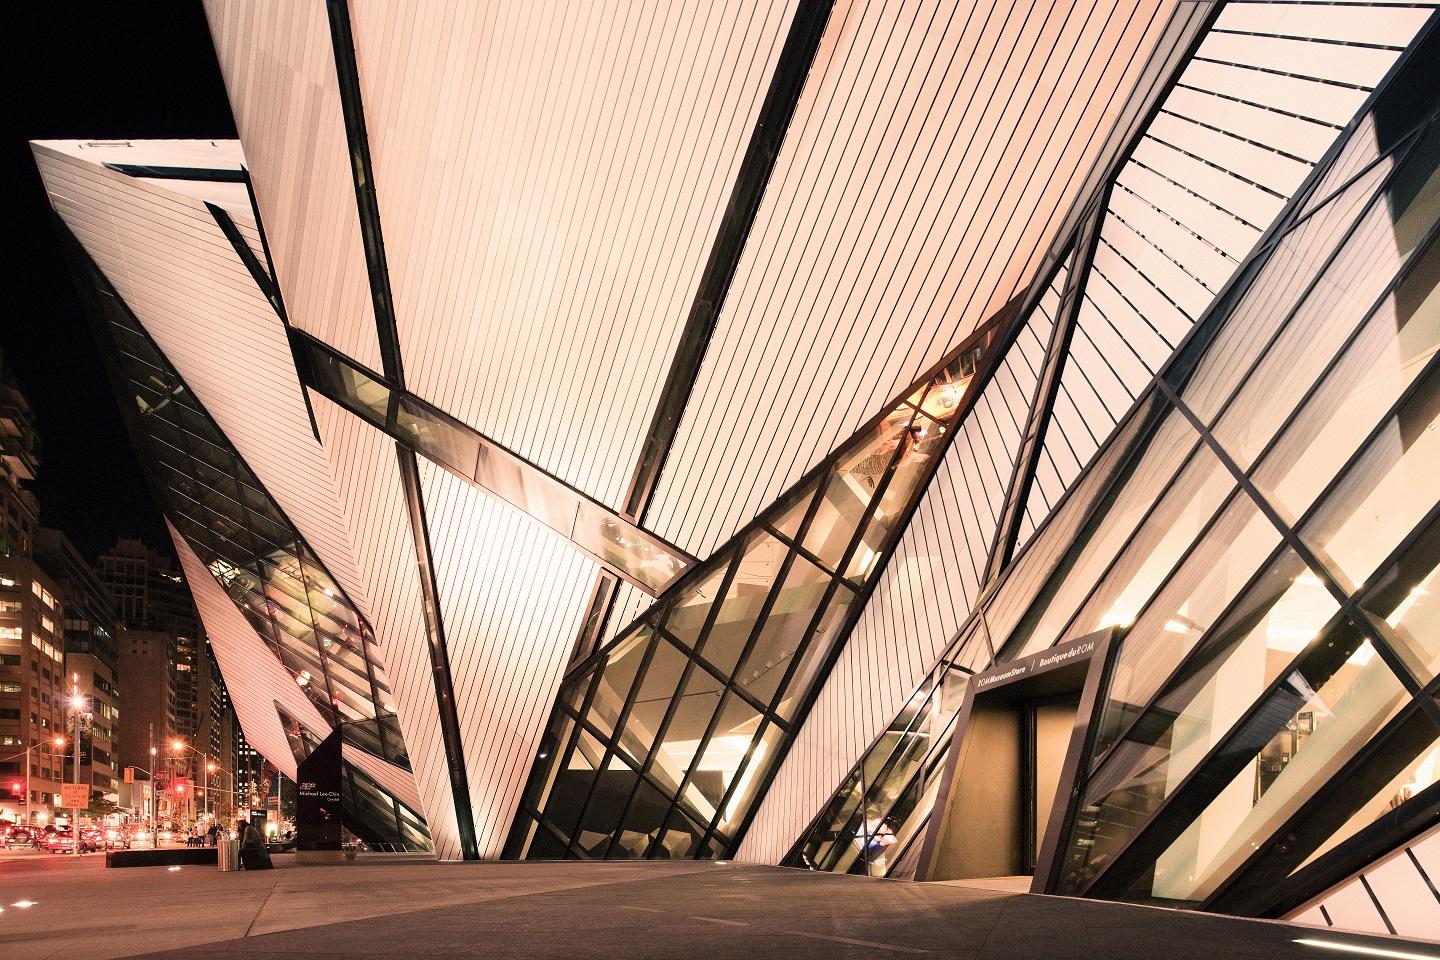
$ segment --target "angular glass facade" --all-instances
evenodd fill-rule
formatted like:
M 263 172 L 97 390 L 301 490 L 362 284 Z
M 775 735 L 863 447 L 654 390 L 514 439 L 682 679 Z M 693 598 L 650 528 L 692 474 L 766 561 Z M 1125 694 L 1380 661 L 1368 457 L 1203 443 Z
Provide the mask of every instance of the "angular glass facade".
M 385 852 L 428 852 L 433 849 L 429 832 L 423 817 L 396 798 L 350 760 L 341 760 L 341 812 L 344 828 L 365 843 L 370 850 Z M 276 710 L 297 766 L 321 745 L 321 738 L 276 703 Z M 342 743 L 352 743 L 347 723 L 342 728 Z
M 976 661 L 989 658 L 978 620 L 964 642 L 955 646 L 957 657 L 941 660 L 850 774 L 782 864 L 787 866 L 911 880 L 940 782 L 957 715 Z
M 1437 508 L 1434 440 L 1440 427 L 1440 371 L 1434 362 L 1440 336 L 1440 133 L 1431 116 L 1414 132 L 1375 123 L 1357 131 L 1361 147 L 1384 156 L 1331 197 L 1321 199 L 1249 266 L 1244 280 L 1160 385 L 1169 418 L 1205 440 L 1195 454 L 1224 463 L 1221 485 L 1235 484 L 1224 506 L 1203 506 L 1209 530 L 1124 617 L 1125 635 L 1099 716 L 1095 759 L 1086 780 L 1059 883 L 1065 892 L 1236 908 L 1263 901 L 1262 891 L 1302 890 L 1304 869 L 1323 875 L 1319 859 L 1394 809 L 1429 794 L 1440 734 L 1431 686 L 1436 676 L 1435 638 L 1428 626 L 1431 567 L 1427 557 Z M 1119 578 L 1097 595 L 1102 607 L 1128 585 Z M 1394 121 L 1383 100 L 1376 116 Z
M 688 573 L 663 599 L 611 643 L 571 671 L 562 687 L 504 855 L 521 858 L 706 858 L 727 857 L 827 665 L 946 446 L 946 439 L 967 406 L 969 387 L 998 324 L 992 323 L 960 348 L 706 561 Z
M 61 230 L 80 287 L 106 355 L 125 418 L 147 474 L 167 516 L 323 718 L 344 730 L 345 743 L 407 770 L 409 761 L 371 628 L 319 560 L 75 239 Z
M 1433 80 L 1437 40 L 1431 35 L 1370 106 L 1227 288 L 1091 465 L 984 599 L 945 657 L 787 857 L 791 865 L 898 877 L 914 870 L 910 839 L 935 803 L 935 771 L 944 759 L 959 698 L 943 691 L 974 664 L 978 631 L 987 630 L 1003 663 L 1110 626 L 1117 631 L 1106 683 L 1093 711 L 1053 874 L 1038 880 L 1050 892 L 1190 906 L 1251 915 L 1282 916 L 1432 821 L 1440 806 L 1436 766 L 1440 758 L 1440 642 L 1434 597 L 1440 558 L 1440 230 L 1440 134 Z

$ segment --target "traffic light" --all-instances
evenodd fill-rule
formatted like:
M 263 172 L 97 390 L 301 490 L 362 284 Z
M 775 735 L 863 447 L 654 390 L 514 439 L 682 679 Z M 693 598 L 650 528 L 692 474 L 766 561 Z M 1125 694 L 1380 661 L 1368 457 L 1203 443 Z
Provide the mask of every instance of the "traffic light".
M 24 788 L 22 782 L 10 782 L 9 788 L 13 801 L 18 805 L 25 805 L 28 799 L 24 794 Z

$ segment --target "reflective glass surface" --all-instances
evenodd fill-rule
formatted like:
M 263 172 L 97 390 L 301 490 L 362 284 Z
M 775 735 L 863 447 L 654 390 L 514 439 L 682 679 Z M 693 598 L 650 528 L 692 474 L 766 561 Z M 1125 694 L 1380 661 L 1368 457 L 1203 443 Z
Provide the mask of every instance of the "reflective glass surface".
M 1171 652 L 1169 662 L 1146 678 L 1118 677 L 1103 702 L 1096 754 L 1099 763 L 1087 782 L 1062 879 L 1068 889 L 1077 889 L 1103 867 L 1171 795 L 1240 718 L 1335 615 L 1338 605 L 1292 553 L 1281 555 L 1228 614 L 1195 648 Z M 1172 643 L 1183 646 L 1194 641 L 1176 628 L 1173 639 L 1128 632 L 1121 652 Z M 1171 677 L 1151 704 L 1149 694 L 1164 677 Z
M 1066 838 L 1062 892 L 1185 904 L 1215 902 L 1253 909 L 1276 889 L 1299 890 L 1324 860 L 1433 783 L 1437 729 L 1418 708 L 1414 691 L 1437 676 L 1440 645 L 1428 623 L 1440 465 L 1440 378 L 1432 364 L 1440 336 L 1436 172 L 1440 141 L 1432 127 L 1404 158 L 1329 178 L 1352 181 L 1281 238 L 1217 312 L 1212 334 L 1192 345 L 1193 362 L 1180 368 L 1181 401 L 1213 429 L 1211 442 L 1251 477 L 1274 523 L 1244 487 L 1227 494 L 1230 502 L 1124 634 L 1100 708 L 1094 767 L 1082 783 L 1082 804 Z M 1363 145 L 1340 156 L 1362 169 Z M 1107 589 L 1102 586 L 1084 616 L 1096 615 Z M 1314 552 L 1309 564 L 1285 541 Z M 1229 482 L 1215 473 L 1215 494 Z
M 966 347 L 899 399 L 707 561 L 690 571 L 637 623 L 571 673 L 564 685 L 507 846 L 506 857 L 553 857 L 555 840 L 563 840 L 567 857 L 708 857 L 728 853 L 855 613 L 857 589 L 879 569 L 938 461 L 944 442 L 960 412 L 980 354 Z
M 341 727 L 343 743 L 407 770 L 410 765 L 371 628 L 319 561 L 75 239 L 67 234 L 63 239 L 103 351 L 132 441 L 167 517 L 229 595 L 268 648 L 326 720 Z M 342 811 L 346 828 L 376 849 L 429 850 L 430 842 L 425 821 L 346 760 L 342 785 Z M 347 389 L 372 416 L 389 401 L 361 375 L 345 381 Z M 281 721 L 297 759 L 307 755 L 320 738 L 281 713 Z
M 656 597 L 692 564 L 688 556 L 420 398 L 388 385 L 357 363 L 302 332 L 292 331 L 291 340 L 305 384 L 377 426 L 417 453 L 444 466 L 567 537 L 576 546 L 630 582 Z
M 785 865 L 836 872 L 889 876 L 897 863 L 906 862 L 905 853 L 918 848 L 934 802 L 954 725 L 971 672 L 956 665 L 955 658 L 947 657 L 929 674 L 888 727 L 872 745 L 784 860 Z M 954 647 L 958 659 L 965 659 L 970 647 L 985 647 L 977 619 Z
M 1325 561 L 1337 578 L 1350 590 L 1363 585 L 1396 546 L 1436 504 L 1436 477 L 1440 475 L 1440 372 L 1424 377 L 1417 389 L 1392 416 L 1388 417 L 1332 492 L 1318 506 L 1315 514 L 1300 527 L 1301 536 Z
M 1319 787 L 1328 782 L 1410 697 L 1370 644 L 1355 637 L 1299 664 L 1263 703 L 1242 737 L 1231 738 L 1189 791 L 1195 795 L 1214 796 L 1197 814 L 1190 814 L 1188 827 L 1156 860 L 1149 893 L 1160 900 L 1201 901 L 1250 855 L 1256 844 L 1272 835 Z M 1249 744 L 1259 732 L 1271 736 L 1253 755 Z
M 373 735 L 362 739 L 382 759 L 402 762 L 407 754 L 392 718 L 394 711 L 371 628 L 319 561 L 125 305 L 87 259 L 84 266 L 94 285 L 86 290 L 101 337 L 113 346 L 108 357 L 137 446 L 150 454 L 142 459 L 169 518 L 317 709 L 329 722 L 371 721 Z M 379 403 L 362 378 L 351 381 L 355 397 Z
M 1413 676 L 1425 683 L 1440 675 L 1440 517 L 1431 520 L 1393 562 L 1373 580 L 1359 600 L 1374 632 L 1394 650 Z

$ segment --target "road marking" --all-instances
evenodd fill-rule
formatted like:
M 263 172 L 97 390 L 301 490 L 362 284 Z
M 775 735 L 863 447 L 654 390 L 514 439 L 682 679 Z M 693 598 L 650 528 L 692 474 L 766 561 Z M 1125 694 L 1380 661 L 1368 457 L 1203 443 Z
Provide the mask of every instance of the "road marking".
M 929 950 L 896 946 L 891 944 L 802 931 L 788 930 L 782 932 L 797 936 L 845 944 L 908 954 L 928 954 Z
M 731 926 L 744 927 L 752 925 L 747 922 L 706 916 L 698 915 L 693 915 L 689 918 L 703 921 Z
M 620 909 L 653 913 L 660 914 L 666 912 L 658 909 L 631 905 L 619 905 Z

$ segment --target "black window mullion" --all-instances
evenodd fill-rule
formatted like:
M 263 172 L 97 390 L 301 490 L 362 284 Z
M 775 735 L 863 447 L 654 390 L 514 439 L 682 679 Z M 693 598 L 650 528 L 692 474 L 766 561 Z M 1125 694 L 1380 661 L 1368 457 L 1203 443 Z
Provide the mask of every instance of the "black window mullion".
M 554 716 L 566 715 L 573 723 L 567 748 L 562 752 L 557 749 L 556 763 L 562 765 L 557 768 L 556 778 L 564 773 L 564 765 L 577 749 L 582 731 L 595 737 L 595 732 L 581 718 L 589 713 L 595 692 L 598 687 L 600 671 L 596 670 L 591 676 L 578 714 L 569 708 L 562 695 L 554 708 Z M 576 834 L 600 773 L 598 766 L 595 775 L 582 801 L 576 809 L 570 833 Z M 537 809 L 543 814 L 550 806 L 553 798 L 549 794 L 541 802 L 537 802 Z M 568 852 L 574 856 L 573 841 L 575 837 L 569 836 L 562 841 Z M 604 743 L 603 738 L 596 738 Z
M 1091 777 L 1099 772 L 1120 745 L 1129 739 L 1139 724 L 1171 690 L 1175 684 L 1189 675 L 1190 671 L 1208 655 L 1231 615 L 1249 601 L 1251 591 L 1263 581 L 1273 567 L 1290 549 L 1282 540 L 1250 576 L 1231 599 L 1215 616 L 1211 625 L 1195 642 L 1144 703 L 1138 707 L 1135 714 L 1116 734 L 1112 742 L 1090 763 Z M 1108 690 L 1104 690 L 1096 709 L 1102 709 L 1108 701 Z M 1128 632 L 1120 639 L 1120 651 L 1129 639 Z M 1232 495 L 1232 500 L 1242 495 L 1237 492 Z M 1163 588 L 1154 595 L 1160 596 Z
M 679 647 L 694 664 L 710 675 L 720 684 L 738 694 L 759 713 L 768 714 L 769 708 L 734 681 L 734 677 L 721 671 L 705 657 L 690 651 L 686 645 L 667 631 L 661 631 L 675 646 Z
M 1106 217 L 1112 179 L 1103 184 L 1088 215 L 1084 216 L 1070 255 L 1073 261 L 1067 269 L 1066 279 L 1042 365 L 1030 403 L 1010 477 L 1002 497 L 1001 513 L 987 553 L 987 560 L 981 576 L 982 585 L 996 579 L 1013 553 L 1028 496 L 1033 483 L 1045 437 L 1053 418 L 1053 407 L 1066 364 L 1105 215 Z
M 1252 476 L 1261 469 L 1267 456 L 1281 444 L 1288 430 L 1305 412 L 1309 404 L 1319 393 L 1330 374 L 1343 363 L 1349 350 L 1365 333 L 1367 326 L 1398 289 L 1423 262 L 1440 235 L 1440 218 L 1437 218 L 1398 269 L 1395 274 L 1335 350 L 1330 358 L 1318 373 L 1314 381 L 1303 393 L 1287 416 L 1281 420 L 1271 437 L 1254 457 L 1249 472 Z M 1361 451 L 1400 407 L 1396 405 L 1388 410 L 1360 447 Z M 1429 362 L 1407 387 L 1402 395 L 1407 398 L 1413 394 L 1430 368 Z M 1359 456 L 1352 456 L 1337 473 L 1337 481 Z M 1263 352 L 1247 377 L 1265 360 Z M 1223 410 L 1213 418 L 1217 426 L 1225 414 Z M 1323 490 L 1327 494 L 1336 483 L 1332 480 Z M 1238 388 L 1227 402 L 1233 401 L 1243 388 Z M 1324 500 L 1323 494 L 1316 499 L 1317 504 Z M 1266 352 L 1273 346 L 1273 342 L 1266 345 Z
M 1348 177 L 1323 197 L 1317 200 L 1289 224 L 1283 233 L 1275 237 L 1267 247 L 1279 242 L 1288 234 L 1303 224 L 1331 202 L 1341 196 L 1384 161 L 1392 159 L 1397 167 L 1404 163 L 1414 146 L 1419 140 L 1421 131 L 1435 121 L 1435 113 L 1419 121 L 1409 132 L 1401 137 L 1387 150 L 1365 163 L 1361 169 Z
M 1133 878 L 1137 869 L 1154 863 L 1190 822 L 1189 813 L 1211 802 L 1230 780 L 1229 776 L 1253 761 L 1253 757 L 1276 732 L 1267 710 L 1273 697 L 1285 689 L 1292 675 L 1319 661 L 1323 670 L 1325 657 L 1337 655 L 1329 650 L 1333 645 L 1312 641 L 1296 654 L 1194 766 L 1088 882 L 1078 895 L 1112 898 Z M 1367 639 L 1342 606 L 1317 633 L 1318 639 L 1349 626 L 1361 642 Z M 1329 675 L 1339 671 L 1343 661 Z M 1216 770 L 1224 771 L 1217 777 L 1213 775 Z
M 604 741 L 606 745 L 604 756 L 606 764 L 615 752 L 624 753 L 620 746 L 634 703 L 660 645 L 669 642 L 658 629 L 653 629 L 638 668 L 617 717 L 612 735 Z M 615 827 L 606 843 L 602 859 L 607 859 L 623 828 L 628 814 L 643 778 L 638 775 L 625 801 Z M 648 756 L 633 758 L 638 765 L 644 766 L 648 760 Z M 599 673 L 599 679 L 603 679 L 603 668 Z M 657 744 L 651 744 L 651 753 Z
M 738 694 L 749 706 L 756 706 L 753 698 L 742 694 L 735 672 L 743 669 L 765 627 L 772 609 L 784 587 L 797 555 L 796 550 L 787 551 L 729 677 L 721 680 L 727 692 L 721 698 L 703 733 L 692 761 L 675 792 L 677 804 L 683 803 L 683 792 L 691 782 L 697 765 L 703 758 L 730 697 Z M 796 540 L 803 542 L 821 503 L 827 474 L 819 479 L 819 488 L 809 504 L 796 533 Z M 903 441 L 894 453 L 885 479 L 877 489 L 853 536 L 857 539 L 863 533 L 864 525 L 883 493 L 885 483 L 903 446 Z M 765 719 L 774 712 L 761 707 L 758 711 L 762 720 L 746 754 L 746 761 L 754 749 L 756 740 L 766 726 Z M 836 582 L 833 574 L 829 586 L 811 621 L 811 628 L 825 608 Z M 714 821 L 712 817 L 702 836 L 699 847 L 703 848 L 713 834 Z M 723 795 L 728 797 L 739 778 L 738 769 Z M 697 644 L 697 653 L 703 654 L 704 642 L 708 637 L 708 629 Z M 802 647 L 792 659 L 787 675 L 803 652 Z M 847 550 L 842 558 L 842 569 L 853 547 Z M 784 692 L 784 677 L 775 696 Z M 723 805 L 718 805 L 715 817 L 723 813 Z M 825 570 L 823 565 L 816 569 Z
M 1367 793 L 1374 793 L 1375 783 L 1360 776 L 1369 765 L 1391 758 L 1423 755 L 1423 750 L 1440 739 L 1440 727 L 1418 701 L 1411 701 L 1337 771 L 1320 784 L 1316 792 L 1207 897 L 1200 909 L 1236 912 L 1234 908 L 1250 906 L 1241 913 L 1254 916 L 1253 908 L 1274 899 L 1303 879 L 1295 876 L 1308 852 L 1316 848 L 1349 821 L 1356 798 L 1363 803 Z M 1412 752 L 1411 747 L 1420 747 L 1421 754 Z M 1399 763 L 1400 770 L 1410 761 Z M 1392 777 L 1399 769 L 1388 771 Z M 1432 785 L 1438 795 L 1440 786 Z
M 1200 422 L 1198 417 L 1163 383 L 1160 388 L 1201 433 L 1210 448 L 1237 480 L 1246 494 L 1279 532 L 1284 540 L 1304 561 L 1322 582 L 1343 610 L 1354 610 L 1354 601 L 1330 568 L 1296 532 L 1304 523 L 1291 527 L 1273 505 L 1210 432 Z M 1376 650 L 1392 666 L 1401 662 L 1397 655 L 1382 641 Z M 1401 681 L 1414 692 L 1420 687 L 1407 668 L 1397 672 Z M 1319 499 L 1311 510 L 1312 514 L 1323 506 L 1325 500 Z M 1436 354 L 1427 365 L 1427 369 L 1440 359 L 1440 354 Z M 1346 472 L 1343 468 L 1335 479 L 1342 480 Z M 1366 446 L 1362 446 L 1356 457 L 1363 455 Z M 1386 423 L 1383 419 L 1377 429 L 1382 429 Z M 1418 377 L 1415 383 L 1423 383 L 1423 377 Z
M 1302 293 L 1297 297 L 1293 305 L 1275 325 L 1242 374 L 1235 379 L 1233 388 L 1211 417 L 1212 422 L 1218 424 L 1226 415 L 1246 384 L 1250 381 L 1299 313 L 1309 301 L 1339 257 L 1347 250 L 1363 222 L 1376 210 L 1382 206 L 1386 192 L 1403 168 L 1398 162 L 1374 188 L 1358 214 L 1354 216 L 1319 265 L 1314 270 Z M 1267 263 L 1290 230 L 1288 224 L 1284 233 L 1264 248 L 1264 256 Z M 1182 392 L 1183 386 L 1177 382 L 1174 388 L 1176 393 Z M 1231 321 L 1228 313 L 1222 320 L 1222 326 Z M 1204 433 L 1209 424 L 1197 424 Z M 1205 347 L 1214 339 L 1210 336 L 1206 338 Z M 1218 295 L 1213 302 L 1221 302 Z

